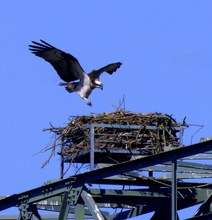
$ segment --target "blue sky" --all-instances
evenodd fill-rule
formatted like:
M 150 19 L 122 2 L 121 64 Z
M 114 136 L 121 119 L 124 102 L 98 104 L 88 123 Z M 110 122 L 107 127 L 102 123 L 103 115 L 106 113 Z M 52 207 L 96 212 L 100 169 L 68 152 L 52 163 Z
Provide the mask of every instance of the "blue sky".
M 40 185 L 47 180 L 58 178 L 59 174 L 59 159 L 56 155 L 44 169 L 39 168 L 47 158 L 48 154 L 35 154 L 49 143 L 52 134 L 41 131 L 49 126 L 49 122 L 56 126 L 64 126 L 68 121 L 69 116 L 114 111 L 114 106 L 118 106 L 120 101 L 125 95 L 126 110 L 138 112 L 160 112 L 170 114 L 180 122 L 187 115 L 187 123 L 205 126 L 193 137 L 193 143 L 198 142 L 201 137 L 212 136 L 211 110 L 212 54 L 212 31 L 211 27 L 212 19 L 212 2 L 208 0 L 180 0 L 176 1 L 162 0 L 115 0 L 99 1 L 95 0 L 65 1 L 38 0 L 34 1 L 27 0 L 17 1 L 8 0 L 1 2 L 0 12 L 1 16 L 0 22 L 1 32 L 0 97 L 1 102 L 0 115 L 1 126 L 0 161 L 1 172 L 0 195 L 8 195 L 26 190 Z M 52 67 L 47 63 L 31 54 L 28 50 L 28 45 L 33 40 L 37 41 L 42 39 L 53 45 L 77 57 L 84 69 L 88 71 L 110 63 L 119 61 L 123 63 L 122 67 L 112 76 L 106 74 L 102 76 L 105 90 L 95 90 L 90 97 L 93 103 L 92 107 L 87 106 L 76 94 L 68 94 L 63 88 L 56 86 L 61 81 Z M 192 127 L 186 130 L 184 140 L 185 144 L 189 144 L 192 135 L 199 127 Z

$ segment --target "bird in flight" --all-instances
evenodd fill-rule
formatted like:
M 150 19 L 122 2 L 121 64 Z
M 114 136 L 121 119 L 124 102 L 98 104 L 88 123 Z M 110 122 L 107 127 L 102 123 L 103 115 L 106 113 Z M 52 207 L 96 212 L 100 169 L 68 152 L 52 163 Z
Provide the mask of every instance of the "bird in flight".
M 103 89 L 103 84 L 100 80 L 100 76 L 103 72 L 107 72 L 108 74 L 112 74 L 123 64 L 120 62 L 113 63 L 105 66 L 97 70 L 94 70 L 89 73 L 85 73 L 79 62 L 75 57 L 70 54 L 58 49 L 46 42 L 40 39 L 41 42 L 32 41 L 33 45 L 29 45 L 29 50 L 34 54 L 42 58 L 51 64 L 54 68 L 59 76 L 64 82 L 58 84 L 61 86 L 65 86 L 65 88 L 69 93 L 75 92 L 83 99 L 85 100 L 87 104 L 91 106 L 91 102 L 88 98 L 91 93 L 93 89 L 98 88 Z

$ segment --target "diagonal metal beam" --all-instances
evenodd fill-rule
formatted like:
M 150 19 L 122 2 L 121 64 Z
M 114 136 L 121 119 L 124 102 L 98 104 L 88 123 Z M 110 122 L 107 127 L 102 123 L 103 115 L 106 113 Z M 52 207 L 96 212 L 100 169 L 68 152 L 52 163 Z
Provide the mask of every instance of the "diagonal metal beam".
M 205 214 L 210 212 L 210 206 L 212 202 L 212 192 L 209 197 L 205 200 L 196 212 L 194 216 L 200 216 L 201 214 Z
M 105 219 L 102 214 L 100 210 L 92 197 L 91 194 L 90 194 L 84 190 L 83 190 L 81 194 L 81 196 L 85 204 L 88 208 L 94 219 L 95 220 L 103 220 Z

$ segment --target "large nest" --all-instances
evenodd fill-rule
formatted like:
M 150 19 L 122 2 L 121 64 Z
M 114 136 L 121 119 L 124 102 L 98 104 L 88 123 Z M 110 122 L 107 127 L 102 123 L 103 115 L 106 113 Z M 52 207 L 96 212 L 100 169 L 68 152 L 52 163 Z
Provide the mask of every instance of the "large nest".
M 70 121 L 67 126 L 58 128 L 52 127 L 48 129 L 56 134 L 54 146 L 62 145 L 62 150 L 58 153 L 66 157 L 76 157 L 79 152 L 90 149 L 90 129 L 89 125 L 94 124 L 94 143 L 95 149 L 102 149 L 131 150 L 144 150 L 153 153 L 157 153 L 163 151 L 166 146 L 174 146 L 178 147 L 180 145 L 178 133 L 182 124 L 176 122 L 170 115 L 158 113 L 149 113 L 147 114 L 122 111 L 115 111 L 117 112 L 112 112 L 100 114 L 94 114 L 86 116 L 81 116 L 71 117 Z

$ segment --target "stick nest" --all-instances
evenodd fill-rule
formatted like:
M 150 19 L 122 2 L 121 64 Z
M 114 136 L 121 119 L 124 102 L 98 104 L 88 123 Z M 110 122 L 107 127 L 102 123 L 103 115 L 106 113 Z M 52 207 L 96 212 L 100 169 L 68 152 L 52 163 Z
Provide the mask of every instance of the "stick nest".
M 174 146 L 178 147 L 180 145 L 178 136 L 179 128 L 182 124 L 176 122 L 171 115 L 156 113 L 146 113 L 148 114 L 128 112 L 120 110 L 122 111 L 111 112 L 99 114 L 95 114 L 84 116 L 79 116 L 71 117 L 69 123 L 64 127 L 51 127 L 47 129 L 56 134 L 52 149 L 57 146 L 61 146 L 60 154 L 65 157 L 76 157 L 79 152 L 90 149 L 90 129 L 85 127 L 86 125 L 95 124 L 105 125 L 107 126 L 94 127 L 94 140 L 95 149 L 100 149 L 133 150 L 144 150 L 154 154 L 163 151 L 165 146 Z M 135 125 L 139 125 L 139 128 L 131 128 Z M 126 125 L 120 128 L 116 125 Z

